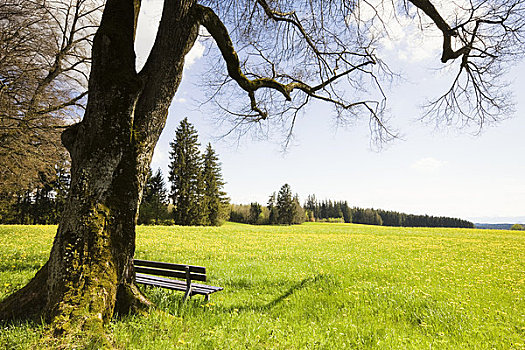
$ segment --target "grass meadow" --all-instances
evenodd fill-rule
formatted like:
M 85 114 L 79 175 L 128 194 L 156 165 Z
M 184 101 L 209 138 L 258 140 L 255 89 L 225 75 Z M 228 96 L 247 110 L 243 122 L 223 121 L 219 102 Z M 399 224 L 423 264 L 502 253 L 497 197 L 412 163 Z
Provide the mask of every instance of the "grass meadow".
M 299 226 L 254 226 L 228 223 L 218 228 L 188 227 L 137 227 L 137 258 L 207 266 L 210 284 L 225 287 L 224 291 L 213 294 L 206 304 L 200 295 L 182 304 L 183 293 L 156 288 L 140 288 L 158 306 L 145 315 L 128 316 L 113 321 L 109 327 L 115 344 L 122 349 L 451 349 L 525 349 L 525 232 L 459 229 L 396 228 L 346 224 L 307 223 Z M 56 226 L 0 226 L 0 299 L 24 285 L 47 259 Z M 43 328 L 40 324 L 0 324 L 0 349 L 22 349 L 36 347 Z

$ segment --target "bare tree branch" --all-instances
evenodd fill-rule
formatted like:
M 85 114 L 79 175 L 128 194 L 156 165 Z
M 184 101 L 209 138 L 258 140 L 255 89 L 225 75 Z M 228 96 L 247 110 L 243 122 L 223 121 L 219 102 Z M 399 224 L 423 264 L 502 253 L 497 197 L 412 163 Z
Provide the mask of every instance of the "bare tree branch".
M 380 129 L 385 129 L 383 134 L 395 137 L 394 133 L 388 130 L 381 116 L 384 104 L 366 99 L 349 102 L 334 89 L 334 85 L 344 78 L 351 80 L 350 76 L 355 73 L 370 75 L 375 83 L 374 74 L 366 68 L 377 64 L 375 57 L 364 49 L 362 53 L 343 50 L 318 49 L 299 21 L 295 12 L 281 12 L 270 9 L 267 3 L 262 0 L 256 1 L 263 8 L 270 19 L 289 24 L 298 29 L 302 39 L 308 43 L 307 47 L 321 68 L 322 72 L 317 71 L 317 84 L 309 84 L 298 76 L 277 72 L 277 65 L 279 59 L 272 59 L 266 56 L 264 52 L 269 50 L 251 44 L 255 51 L 250 57 L 257 57 L 261 59 L 261 68 L 265 64 L 268 69 L 259 74 L 254 71 L 244 72 L 242 68 L 246 65 L 241 62 L 235 49 L 227 28 L 212 8 L 196 5 L 196 10 L 199 22 L 204 26 L 213 38 L 219 49 L 226 66 L 229 77 L 248 94 L 250 110 L 256 114 L 236 113 L 227 108 L 221 106 L 221 110 L 229 110 L 233 116 L 243 115 L 254 123 L 268 118 L 268 110 L 260 105 L 275 100 L 272 95 L 265 94 L 264 98 L 258 98 L 256 92 L 263 89 L 272 90 L 279 93 L 285 101 L 292 103 L 294 90 L 302 93 L 306 96 L 297 101 L 298 107 L 292 104 L 282 109 L 280 113 L 290 112 L 292 120 L 287 138 L 289 140 L 299 111 L 307 106 L 306 100 L 315 99 L 332 104 L 342 116 L 343 111 L 355 110 L 359 108 L 366 112 L 372 120 L 377 121 Z M 327 57 L 336 64 L 332 67 L 328 62 Z M 339 64 L 345 69 L 340 71 Z M 224 84 L 217 86 L 220 90 Z M 381 98 L 384 99 L 384 94 L 380 93 Z
M 408 0 L 415 6 L 426 14 L 441 32 L 443 36 L 443 44 L 441 60 L 443 63 L 459 61 L 457 74 L 447 92 L 427 104 L 423 119 L 429 118 L 437 123 L 444 120 L 448 124 L 452 124 L 456 119 L 462 128 L 471 124 L 477 125 L 478 133 L 485 124 L 493 124 L 513 113 L 513 101 L 506 82 L 501 80 L 505 71 L 503 63 L 524 55 L 525 49 L 524 30 L 525 24 L 525 12 L 523 0 L 511 0 L 493 4 L 488 1 L 471 1 L 469 7 L 460 9 L 466 15 L 455 19 L 455 23 L 449 24 L 430 0 Z

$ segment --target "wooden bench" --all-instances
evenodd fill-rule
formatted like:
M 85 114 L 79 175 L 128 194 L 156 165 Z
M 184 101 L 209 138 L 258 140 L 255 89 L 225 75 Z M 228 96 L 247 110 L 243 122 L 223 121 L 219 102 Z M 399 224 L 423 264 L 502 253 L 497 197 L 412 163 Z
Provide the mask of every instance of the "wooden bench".
M 194 283 L 191 281 L 206 281 L 206 271 L 205 267 L 143 260 L 134 259 L 134 266 L 136 277 L 136 282 L 147 285 L 161 287 L 185 292 L 184 300 L 196 294 L 204 295 L 206 301 L 209 300 L 209 294 L 223 290 L 223 287 L 218 287 Z M 183 280 L 176 280 L 171 278 L 178 278 Z

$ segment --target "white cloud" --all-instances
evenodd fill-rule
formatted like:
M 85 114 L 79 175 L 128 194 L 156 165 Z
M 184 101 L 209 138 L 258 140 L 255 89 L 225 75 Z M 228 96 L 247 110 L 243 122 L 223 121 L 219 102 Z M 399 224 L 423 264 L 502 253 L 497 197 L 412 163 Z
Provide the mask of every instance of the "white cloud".
M 438 160 L 434 158 L 430 157 L 425 157 L 412 164 L 412 168 L 418 171 L 427 173 L 431 173 L 443 167 L 446 163 L 446 162 Z
M 391 20 L 384 22 L 387 28 L 386 32 L 388 35 L 383 37 L 380 41 L 381 46 L 388 51 L 392 51 L 396 54 L 398 58 L 405 61 L 414 62 L 422 61 L 430 58 L 436 56 L 441 48 L 442 38 L 437 28 L 430 26 L 422 30 L 410 19 L 403 15 L 398 15 L 397 18 L 390 16 Z
M 201 40 L 197 40 L 192 48 L 186 56 L 185 59 L 185 68 L 187 69 L 191 67 L 195 62 L 203 56 L 205 50 L 205 46 L 199 41 Z
M 396 9 L 394 2 L 386 2 L 379 0 L 371 0 L 362 4 L 357 15 L 360 21 L 366 22 L 371 26 L 368 31 L 370 38 L 375 38 L 378 42 L 380 50 L 385 50 L 397 56 L 400 60 L 412 62 L 424 60 L 436 55 L 436 52 L 440 49 L 441 37 L 439 32 L 435 26 L 431 25 L 429 20 L 422 19 L 422 24 L 426 28 L 422 30 L 418 26 L 418 22 L 411 18 L 407 14 Z
M 414 18 L 410 18 L 415 14 L 416 8 L 411 5 L 409 14 L 395 8 L 395 2 L 385 2 L 381 0 L 369 0 L 361 6 L 359 14 L 361 20 L 368 21 L 373 24 L 370 30 L 370 36 L 379 39 L 380 48 L 391 52 L 401 60 L 411 62 L 423 61 L 438 56 L 442 48 L 442 34 L 435 25 L 427 16 L 422 13 Z M 468 0 L 455 0 L 451 6 L 449 1 L 439 0 L 434 3 L 441 15 L 451 24 L 457 19 L 468 17 L 469 13 L 465 9 L 471 8 L 468 6 Z
M 154 151 L 152 159 L 151 164 L 152 169 L 163 168 L 167 163 L 168 165 L 169 157 L 169 152 L 165 149 L 165 145 L 160 145 L 158 144 Z

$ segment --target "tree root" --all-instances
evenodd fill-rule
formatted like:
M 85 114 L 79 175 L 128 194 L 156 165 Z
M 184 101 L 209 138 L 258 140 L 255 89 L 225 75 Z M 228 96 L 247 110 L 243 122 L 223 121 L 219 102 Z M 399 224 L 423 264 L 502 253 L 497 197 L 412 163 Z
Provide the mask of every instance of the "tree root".
M 139 313 L 149 309 L 153 304 L 143 295 L 135 284 L 121 284 L 118 288 L 114 314 L 115 316 Z
M 115 349 L 111 336 L 105 331 L 105 321 L 97 314 L 86 313 L 79 310 L 73 310 L 69 315 L 62 314 L 53 318 L 46 328 L 42 337 L 33 347 L 37 349 L 59 349 L 82 348 Z M 35 276 L 26 286 L 9 296 L 0 303 L 0 320 L 9 322 L 16 320 L 28 320 L 40 323 L 46 317 L 46 306 L 48 299 L 47 287 L 48 265 L 46 264 L 39 270 Z M 144 312 L 152 306 L 151 302 L 145 298 L 135 284 L 122 284 L 118 286 L 114 311 L 115 316 Z
M 69 315 L 58 315 L 47 328 L 38 345 L 38 348 L 67 349 L 73 348 L 86 349 L 115 349 L 118 347 L 114 343 L 110 334 L 105 330 L 105 322 L 100 314 L 86 313 L 79 310 L 75 310 Z M 145 312 L 152 304 L 145 298 L 137 287 L 133 284 L 122 284 L 118 286 L 114 311 L 114 317 L 125 314 Z
M 23 320 L 31 320 L 39 323 L 47 301 L 47 290 L 48 264 L 46 263 L 36 274 L 28 284 L 19 290 L 9 296 L 0 303 L 0 320 L 4 321 Z

